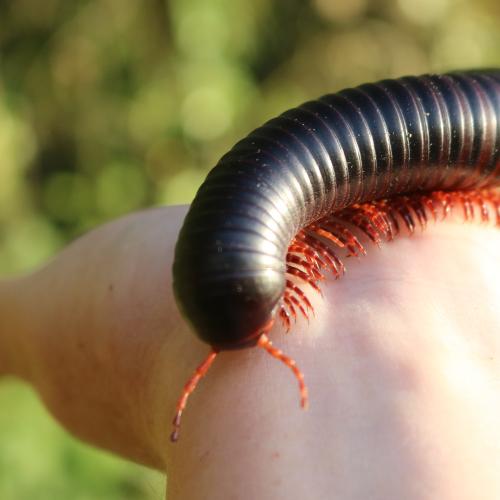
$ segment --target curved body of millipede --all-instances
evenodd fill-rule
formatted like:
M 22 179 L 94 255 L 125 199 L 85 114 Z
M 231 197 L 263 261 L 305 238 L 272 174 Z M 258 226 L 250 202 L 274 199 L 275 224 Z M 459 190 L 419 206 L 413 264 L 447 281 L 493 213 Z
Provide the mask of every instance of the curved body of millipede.
M 302 375 L 293 361 L 271 345 L 267 335 L 276 317 L 289 329 L 292 318 L 298 314 L 308 317 L 312 307 L 303 286 L 317 288 L 327 270 L 337 277 L 343 273 L 343 264 L 337 254 L 339 247 L 350 256 L 365 253 L 361 234 L 376 243 L 393 238 L 403 228 L 412 233 L 416 225 L 424 227 L 428 218 L 445 217 L 453 206 L 459 205 L 465 219 L 473 219 L 475 209 L 483 220 L 492 220 L 500 227 L 500 126 L 500 69 L 386 80 L 349 89 L 304 103 L 257 128 L 222 157 L 200 188 L 186 217 L 177 242 L 173 270 L 175 295 L 179 306 L 199 337 L 212 346 L 212 351 L 186 384 L 177 406 L 172 440 L 177 440 L 181 416 L 188 397 L 210 366 L 218 351 L 258 345 L 289 366 L 299 380 L 302 406 L 307 405 L 307 392 Z

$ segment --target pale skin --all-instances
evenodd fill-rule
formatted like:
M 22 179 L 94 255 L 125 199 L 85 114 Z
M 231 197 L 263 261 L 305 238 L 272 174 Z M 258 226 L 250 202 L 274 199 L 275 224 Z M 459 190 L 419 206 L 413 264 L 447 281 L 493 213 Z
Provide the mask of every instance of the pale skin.
M 39 272 L 0 283 L 0 373 L 20 376 L 36 389 L 55 418 L 80 439 L 168 473 L 168 500 L 221 499 L 358 499 L 383 500 L 436 498 L 493 500 L 500 497 L 500 263 L 500 230 L 475 224 L 440 223 L 411 238 L 403 237 L 378 249 L 371 245 L 365 259 L 347 259 L 348 274 L 341 280 L 324 285 L 324 298 L 311 294 L 317 312 L 309 325 L 300 319 L 287 336 L 277 324 L 268 337 L 298 362 L 309 388 L 309 410 L 300 410 L 297 384 L 289 369 L 258 348 L 221 353 L 191 398 L 183 418 L 180 440 L 175 446 L 168 441 L 175 404 L 186 379 L 211 348 L 197 339 L 179 312 L 173 299 L 171 269 L 176 238 L 186 207 L 170 207 L 136 213 L 106 225 L 75 241 Z

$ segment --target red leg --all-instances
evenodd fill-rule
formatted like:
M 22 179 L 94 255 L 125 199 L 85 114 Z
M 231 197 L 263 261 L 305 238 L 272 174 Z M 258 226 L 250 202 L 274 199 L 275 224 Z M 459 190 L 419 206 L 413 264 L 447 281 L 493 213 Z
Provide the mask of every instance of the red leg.
M 378 244 L 385 240 L 391 240 L 400 233 L 402 223 L 409 233 L 413 234 L 417 225 L 425 229 L 429 220 L 437 221 L 447 219 L 457 206 L 464 221 L 477 221 L 476 210 L 480 215 L 480 220 L 486 223 L 491 221 L 500 227 L 500 192 L 490 190 L 448 192 L 438 191 L 427 194 L 404 195 L 390 199 L 356 205 L 329 215 L 300 231 L 290 245 L 287 260 L 286 301 L 283 305 L 294 315 L 289 303 L 295 305 L 306 318 L 309 311 L 314 311 L 305 291 L 300 287 L 306 282 L 319 292 L 317 282 L 324 278 L 327 271 L 331 271 L 336 279 L 344 274 L 345 269 L 341 259 L 337 256 L 337 248 L 355 257 L 366 253 L 365 249 L 355 233 L 363 234 L 374 243 Z M 281 320 L 290 327 L 290 313 L 280 310 Z

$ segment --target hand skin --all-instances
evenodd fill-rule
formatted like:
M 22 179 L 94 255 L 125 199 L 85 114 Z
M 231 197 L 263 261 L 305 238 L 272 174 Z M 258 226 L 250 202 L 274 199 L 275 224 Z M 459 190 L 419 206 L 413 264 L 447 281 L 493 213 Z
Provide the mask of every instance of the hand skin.
M 347 259 L 348 272 L 344 279 L 324 285 L 324 299 L 311 293 L 317 311 L 309 326 L 301 319 L 287 336 L 279 325 L 269 334 L 274 344 L 296 359 L 306 378 L 310 397 L 310 410 L 300 410 L 297 385 L 290 370 L 258 348 L 221 353 L 191 398 L 183 418 L 180 441 L 174 445 L 169 442 L 174 407 L 184 382 L 210 350 L 191 331 L 174 304 L 170 271 L 176 238 L 186 207 L 170 207 L 137 213 L 105 225 L 76 241 L 39 272 L 0 284 L 0 372 L 20 376 L 37 389 L 50 411 L 75 436 L 130 459 L 168 472 L 168 500 L 221 499 L 386 499 L 498 499 L 500 495 L 500 261 L 500 230 L 473 224 L 441 223 L 412 238 L 402 237 L 378 249 L 370 245 L 365 259 Z

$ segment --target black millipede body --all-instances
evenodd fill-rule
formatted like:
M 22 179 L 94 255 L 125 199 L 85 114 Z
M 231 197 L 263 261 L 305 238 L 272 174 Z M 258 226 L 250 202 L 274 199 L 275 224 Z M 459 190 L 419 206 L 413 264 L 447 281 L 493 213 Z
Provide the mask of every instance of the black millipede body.
M 331 94 L 287 111 L 253 131 L 222 157 L 200 188 L 186 217 L 177 242 L 173 270 L 175 295 L 179 306 L 199 337 L 218 351 L 259 344 L 272 351 L 265 335 L 286 298 L 286 306 L 293 311 L 307 307 L 307 300 L 296 283 L 302 279 L 314 286 L 317 270 L 326 262 L 330 268 L 341 266 L 330 248 L 335 243 L 350 249 L 357 242 L 334 222 L 323 222 L 324 218 L 367 203 L 417 193 L 477 191 L 500 186 L 500 69 L 384 80 Z M 370 236 L 370 227 L 391 235 L 398 222 L 393 213 L 384 213 L 378 224 L 367 215 L 372 214 L 374 205 L 350 220 Z M 197 371 L 186 387 L 178 406 L 177 427 L 188 396 L 213 359 L 214 353 Z M 430 198 L 420 202 L 428 207 L 439 198 Z M 287 362 L 280 351 L 271 353 Z M 413 207 L 419 219 L 422 211 Z M 397 212 L 405 218 L 402 210 L 392 207 Z

